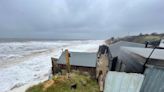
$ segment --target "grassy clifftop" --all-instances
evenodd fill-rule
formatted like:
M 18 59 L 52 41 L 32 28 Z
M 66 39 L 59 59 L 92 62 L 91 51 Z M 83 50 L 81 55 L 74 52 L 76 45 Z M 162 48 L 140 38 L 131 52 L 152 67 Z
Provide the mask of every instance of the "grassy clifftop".
M 164 37 L 164 33 L 162 34 L 153 33 L 151 34 L 140 34 L 136 36 L 128 36 L 120 38 L 115 38 L 113 37 L 107 40 L 106 41 L 107 44 L 109 44 L 111 40 L 115 43 L 115 42 L 122 41 L 126 41 L 140 43 L 145 43 L 145 41 L 155 41 L 159 40 Z
M 85 75 L 81 75 L 80 73 L 71 73 L 70 77 L 71 76 L 69 79 L 65 76 L 67 75 L 63 75 L 55 76 L 51 79 L 53 80 L 49 80 L 34 86 L 29 88 L 26 92 L 99 92 L 99 88 L 97 83 L 96 80 L 91 79 L 90 77 Z M 77 85 L 76 89 L 71 89 L 71 85 L 73 84 L 77 84 Z

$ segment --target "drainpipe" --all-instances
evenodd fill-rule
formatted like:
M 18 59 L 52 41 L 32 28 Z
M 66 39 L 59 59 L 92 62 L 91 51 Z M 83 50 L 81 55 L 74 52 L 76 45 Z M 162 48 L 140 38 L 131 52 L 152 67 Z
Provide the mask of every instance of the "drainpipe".
M 143 69 L 142 74 L 143 74 L 146 68 L 146 64 L 148 63 L 149 59 L 155 50 L 156 48 L 155 46 L 153 49 L 146 60 L 143 66 Z

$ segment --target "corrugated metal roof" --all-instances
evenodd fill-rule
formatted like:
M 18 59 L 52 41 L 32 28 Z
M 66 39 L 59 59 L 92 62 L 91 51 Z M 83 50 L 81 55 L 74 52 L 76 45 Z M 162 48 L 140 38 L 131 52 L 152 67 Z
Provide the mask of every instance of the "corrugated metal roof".
M 132 60 L 127 53 L 122 50 L 121 47 L 125 46 L 128 47 L 139 47 L 144 48 L 144 44 L 129 42 L 123 41 L 122 41 L 109 45 L 109 49 L 111 53 L 112 57 L 118 57 L 118 59 L 116 67 L 116 71 L 132 72 L 133 72 L 137 73 L 141 71 L 143 70 L 141 68 L 143 67 L 137 62 L 132 62 Z
M 71 55 L 70 60 L 70 64 L 72 65 L 79 66 L 92 67 L 96 67 L 96 53 L 92 53 L 82 52 L 70 52 Z M 57 63 L 60 64 L 66 64 L 65 59 L 65 52 L 63 52 L 59 59 Z
M 124 63 L 126 66 L 124 70 L 126 72 L 131 72 L 142 73 L 144 68 L 143 67 L 143 66 L 150 54 L 152 50 L 152 48 L 146 48 L 130 47 L 121 47 L 120 54 L 119 52 L 119 57 L 118 57 L 122 63 Z M 146 62 L 146 67 L 153 67 L 151 66 L 159 67 L 163 67 L 164 69 L 164 50 L 160 49 L 156 49 L 153 54 L 152 54 L 148 60 L 147 64 Z
M 132 73 L 116 72 L 109 71 L 106 78 L 105 83 L 105 87 L 104 92 L 139 92 L 142 85 L 142 83 L 144 79 L 144 75 L 140 74 Z
M 132 47 L 142 47 L 146 46 L 143 44 L 130 42 L 122 41 L 109 45 L 109 48 L 112 55 L 112 57 L 114 57 L 118 56 L 120 52 L 120 48 L 121 46 Z
M 144 48 L 130 47 L 123 47 L 121 48 L 127 51 L 129 51 L 135 54 L 137 54 L 143 57 L 148 58 L 148 57 L 152 51 L 154 49 L 152 48 Z M 155 49 L 153 53 L 150 58 L 153 59 L 155 59 L 164 60 L 164 50 L 162 49 Z
M 145 58 L 139 57 L 139 56 L 129 52 L 129 51 L 125 49 L 121 49 L 118 57 L 120 62 L 125 66 L 120 66 L 123 67 L 124 67 L 121 71 L 127 72 L 140 73 L 143 71 L 143 65 L 146 60 Z
M 141 90 L 140 92 L 164 92 L 164 69 L 154 68 L 147 68 L 144 74 L 145 76 L 145 78 L 142 85 Z
M 161 41 L 159 45 L 159 47 L 164 47 L 164 39 L 161 39 Z

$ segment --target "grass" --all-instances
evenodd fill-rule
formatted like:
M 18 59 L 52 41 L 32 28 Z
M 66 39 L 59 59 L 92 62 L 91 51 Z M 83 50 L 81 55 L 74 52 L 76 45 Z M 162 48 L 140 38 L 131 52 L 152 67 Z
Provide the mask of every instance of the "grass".
M 99 88 L 97 83 L 96 80 L 93 79 L 86 75 L 82 75 L 78 73 L 71 73 L 71 78 L 67 79 L 65 75 L 57 76 L 59 77 L 55 76 L 53 77 L 51 81 L 53 81 L 53 84 L 46 88 L 45 89 L 45 84 L 49 82 L 47 81 L 44 82 L 29 88 L 26 92 L 99 92 Z M 75 90 L 71 89 L 71 84 L 74 84 L 75 83 L 77 84 L 77 88 Z
M 132 42 L 143 43 L 144 45 L 145 41 L 155 41 L 160 40 L 160 36 L 154 36 L 151 35 L 147 36 L 139 36 L 132 40 Z

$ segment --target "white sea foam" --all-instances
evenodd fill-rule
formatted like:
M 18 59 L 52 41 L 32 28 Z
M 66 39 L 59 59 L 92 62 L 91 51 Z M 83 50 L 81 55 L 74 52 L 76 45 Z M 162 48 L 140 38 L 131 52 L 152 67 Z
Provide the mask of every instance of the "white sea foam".
M 18 89 L 23 86 L 23 91 L 32 84 L 35 83 L 37 83 L 46 79 L 48 79 L 49 72 L 51 68 L 51 57 L 55 57 L 57 58 L 60 56 L 62 49 L 69 49 L 70 51 L 87 52 L 96 52 L 100 44 L 104 44 L 102 40 L 88 40 L 86 41 L 54 41 L 56 42 L 51 41 L 43 42 L 39 41 L 23 42 L 14 42 L 4 43 L 0 43 L 0 88 L 0 92 L 7 92 L 11 90 L 16 90 L 13 92 L 20 92 L 21 89 Z

